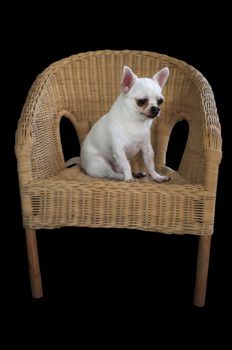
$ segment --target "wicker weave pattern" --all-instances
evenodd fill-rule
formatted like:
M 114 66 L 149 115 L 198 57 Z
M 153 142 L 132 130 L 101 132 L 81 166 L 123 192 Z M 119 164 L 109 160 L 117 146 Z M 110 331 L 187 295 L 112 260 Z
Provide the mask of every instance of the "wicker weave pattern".
M 33 228 L 71 226 L 108 227 L 121 227 L 168 233 L 186 233 L 202 235 L 210 235 L 213 231 L 214 212 L 218 171 L 221 155 L 221 139 L 220 126 L 212 90 L 205 78 L 195 69 L 184 62 L 161 54 L 137 51 L 99 51 L 75 55 L 50 65 L 43 73 L 38 76 L 30 91 L 23 109 L 16 134 L 16 144 L 15 148 L 17 156 L 24 226 Z M 162 109 L 162 117 L 154 123 L 153 134 L 153 142 L 157 167 L 165 174 L 172 174 L 170 183 L 158 184 L 149 179 L 145 179 L 132 183 L 95 179 L 88 177 L 79 168 L 65 169 L 59 130 L 60 118 L 64 116 L 68 117 L 75 127 L 81 144 L 92 124 L 107 111 L 119 92 L 122 68 L 125 64 L 131 67 L 138 76 L 150 76 L 159 69 L 168 66 L 170 70 L 170 77 L 164 91 L 166 100 Z M 189 124 L 189 137 L 178 172 L 173 171 L 165 166 L 166 151 L 171 131 L 176 122 L 186 118 Z M 142 160 L 138 156 L 133 163 L 134 169 L 143 167 Z
M 44 227 L 51 228 L 59 226 L 82 226 L 105 227 L 118 227 L 131 228 L 170 233 L 180 233 L 184 232 L 202 234 L 212 232 L 212 222 L 207 215 L 207 210 L 209 195 L 200 185 L 196 186 L 184 183 L 183 179 L 175 179 L 175 184 L 154 184 L 149 180 L 141 182 L 135 182 L 129 188 L 126 182 L 118 184 L 115 180 L 112 184 L 109 180 L 91 179 L 77 169 L 64 170 L 60 175 L 52 177 L 47 180 L 40 180 L 23 188 L 24 200 L 28 202 L 27 207 L 32 203 L 31 210 L 24 217 L 24 223 L 26 227 L 40 228 Z

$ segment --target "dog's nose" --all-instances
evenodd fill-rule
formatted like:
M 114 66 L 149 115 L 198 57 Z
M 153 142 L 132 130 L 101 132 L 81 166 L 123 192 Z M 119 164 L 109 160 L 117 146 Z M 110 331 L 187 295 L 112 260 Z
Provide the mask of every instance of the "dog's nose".
M 152 106 L 151 108 L 151 112 L 153 116 L 157 116 L 160 110 L 161 109 L 157 106 Z

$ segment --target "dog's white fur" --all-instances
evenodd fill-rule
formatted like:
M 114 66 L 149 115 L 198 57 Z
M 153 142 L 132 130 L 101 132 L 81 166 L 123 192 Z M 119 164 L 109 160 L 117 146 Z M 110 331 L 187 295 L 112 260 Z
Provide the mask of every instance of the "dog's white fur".
M 124 66 L 121 84 L 121 93 L 117 98 L 108 113 L 101 117 L 93 126 L 83 142 L 81 149 L 81 166 L 87 174 L 93 177 L 106 178 L 128 181 L 133 181 L 133 177 L 129 160 L 142 150 L 144 162 L 151 177 L 156 181 L 160 182 L 170 180 L 167 176 L 160 175 L 155 171 L 154 162 L 154 155 L 150 138 L 150 129 L 154 118 L 159 110 L 158 105 L 162 98 L 163 101 L 162 89 L 169 75 L 169 68 L 164 68 L 157 73 L 151 78 L 138 78 L 129 67 Z

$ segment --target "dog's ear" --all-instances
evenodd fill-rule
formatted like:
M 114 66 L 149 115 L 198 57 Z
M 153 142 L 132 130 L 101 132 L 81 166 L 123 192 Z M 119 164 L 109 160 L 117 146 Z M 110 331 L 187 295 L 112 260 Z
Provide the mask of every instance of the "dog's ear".
M 161 88 L 162 89 L 168 78 L 169 74 L 169 69 L 170 68 L 166 67 L 162 69 L 155 74 L 152 78 L 154 80 L 158 83 Z
M 121 89 L 123 93 L 127 93 L 131 88 L 134 84 L 137 78 L 137 77 L 128 66 L 124 66 L 123 71 L 123 73 L 121 83 Z

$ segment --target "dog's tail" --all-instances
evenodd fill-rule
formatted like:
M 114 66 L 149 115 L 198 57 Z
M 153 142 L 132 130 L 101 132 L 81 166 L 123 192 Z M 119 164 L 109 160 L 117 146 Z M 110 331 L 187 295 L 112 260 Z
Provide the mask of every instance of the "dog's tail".
M 80 165 L 80 157 L 74 157 L 65 162 L 65 164 L 66 168 L 70 167 L 74 165 Z

